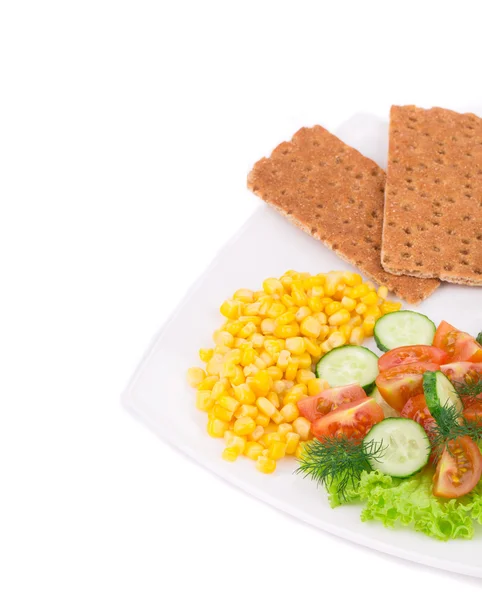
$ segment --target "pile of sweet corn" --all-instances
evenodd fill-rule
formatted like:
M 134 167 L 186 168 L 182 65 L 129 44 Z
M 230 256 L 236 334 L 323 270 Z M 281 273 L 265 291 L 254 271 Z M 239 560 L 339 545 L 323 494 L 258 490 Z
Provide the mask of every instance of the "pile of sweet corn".
M 348 272 L 333 272 L 315 275 L 288 271 L 281 277 L 265 279 L 261 291 L 241 289 L 222 304 L 220 311 L 227 321 L 212 335 L 216 347 L 200 350 L 199 355 L 206 369 L 195 367 L 188 370 L 188 383 L 197 390 L 196 407 L 208 413 L 207 431 L 213 437 L 224 438 L 226 446 L 223 452 L 223 459 L 234 461 L 242 454 L 256 461 L 256 466 L 262 473 L 272 473 L 276 467 L 276 461 L 288 455 L 300 456 L 303 442 L 311 439 L 310 422 L 299 414 L 297 403 L 303 397 L 317 394 L 328 387 L 325 381 L 316 378 L 313 368 L 321 356 L 336 347 L 346 344 L 362 344 L 365 338 L 372 335 L 376 320 L 384 314 L 399 310 L 402 304 L 387 301 L 387 289 L 384 285 L 377 289 L 370 283 L 364 282 L 359 274 Z

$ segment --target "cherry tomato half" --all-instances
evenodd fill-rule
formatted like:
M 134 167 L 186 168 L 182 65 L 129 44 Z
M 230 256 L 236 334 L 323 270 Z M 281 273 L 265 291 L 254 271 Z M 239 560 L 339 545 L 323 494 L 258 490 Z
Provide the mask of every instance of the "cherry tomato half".
M 443 350 L 432 346 L 422 345 L 414 345 L 410 346 L 405 346 L 393 349 L 381 356 L 378 362 L 379 370 L 381 372 L 400 365 L 423 362 L 427 362 L 441 365 L 449 360 L 449 355 Z
M 362 387 L 356 384 L 351 384 L 346 386 L 336 387 L 325 390 L 318 395 L 304 398 L 298 402 L 298 408 L 301 415 L 312 422 L 337 408 L 342 404 L 365 398 L 366 394 Z
M 478 344 L 475 338 L 466 333 L 461 331 L 444 321 L 442 321 L 436 331 L 433 343 L 434 346 L 443 350 L 450 356 L 450 360 L 454 362 L 461 361 L 478 362 L 482 362 L 482 346 Z
M 482 474 L 482 456 L 477 445 L 470 437 L 465 436 L 457 439 L 449 443 L 449 449 L 445 449 L 438 463 L 434 477 L 433 488 L 433 495 L 445 498 L 458 498 L 472 491 L 479 481 Z
M 383 410 L 373 398 L 364 398 L 343 405 L 324 416 L 316 420 L 312 425 L 312 431 L 314 436 L 320 439 L 327 437 L 338 437 L 345 436 L 350 438 L 361 439 L 366 435 L 373 425 L 383 420 L 384 416 Z
M 400 365 L 387 370 L 379 374 L 376 380 L 376 385 L 381 395 L 388 404 L 397 411 L 401 412 L 405 404 L 410 398 L 423 393 L 423 373 L 427 371 L 436 371 L 440 369 L 440 365 L 433 363 L 412 363 L 405 365 Z
M 463 361 L 464 362 L 455 362 L 444 365 L 441 366 L 441 370 L 450 380 L 453 384 L 471 384 L 478 383 L 482 378 L 482 364 Z M 460 394 L 464 407 L 468 408 L 474 404 L 482 404 L 482 393 L 473 398 Z

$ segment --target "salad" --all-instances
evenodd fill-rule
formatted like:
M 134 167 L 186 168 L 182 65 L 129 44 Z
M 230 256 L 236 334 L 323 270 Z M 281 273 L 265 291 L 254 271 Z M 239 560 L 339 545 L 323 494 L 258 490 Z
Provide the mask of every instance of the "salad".
M 365 503 L 362 520 L 378 520 L 387 526 L 405 525 L 442 540 L 473 537 L 475 523 L 482 524 L 482 455 L 480 449 L 482 438 L 482 347 L 476 339 L 443 321 L 437 328 L 426 316 L 410 311 L 398 311 L 384 316 L 376 322 L 374 335 L 378 348 L 385 353 L 379 358 L 367 348 L 346 345 L 331 351 L 319 360 L 315 370 L 327 380 L 331 388 L 317 396 L 305 398 L 298 402 L 299 411 L 311 421 L 314 438 L 304 446 L 297 472 L 326 486 L 332 507 L 355 501 Z M 376 400 L 379 394 L 394 412 L 388 417 Z

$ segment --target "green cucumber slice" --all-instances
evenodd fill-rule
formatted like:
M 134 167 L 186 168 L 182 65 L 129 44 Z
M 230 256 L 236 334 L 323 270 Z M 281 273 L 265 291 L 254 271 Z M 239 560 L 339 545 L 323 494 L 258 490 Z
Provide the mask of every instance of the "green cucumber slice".
M 392 349 L 402 346 L 419 345 L 431 345 L 435 334 L 436 328 L 434 323 L 424 315 L 413 311 L 404 310 L 387 314 L 377 320 L 374 330 L 374 339 L 379 349 L 385 352 Z
M 357 383 L 369 394 L 373 389 L 375 385 L 375 380 L 379 372 L 378 367 L 378 357 L 371 351 L 364 347 L 352 345 L 347 345 L 333 349 L 321 358 L 316 365 L 316 377 L 326 380 L 331 387 L 337 387 Z
M 454 404 L 457 413 L 462 412 L 463 406 L 459 396 L 451 382 L 441 371 L 435 371 L 433 372 L 425 372 L 423 376 L 423 388 L 428 409 L 434 418 L 437 420 L 440 413 L 441 407 L 447 407 Z
M 373 444 L 381 447 L 381 455 L 377 458 L 370 458 L 369 461 L 372 468 L 390 476 L 401 478 L 406 478 L 420 471 L 428 462 L 431 451 L 430 443 L 426 433 L 421 425 L 410 419 L 397 417 L 385 419 L 373 427 L 364 439 L 363 445 L 368 451 Z

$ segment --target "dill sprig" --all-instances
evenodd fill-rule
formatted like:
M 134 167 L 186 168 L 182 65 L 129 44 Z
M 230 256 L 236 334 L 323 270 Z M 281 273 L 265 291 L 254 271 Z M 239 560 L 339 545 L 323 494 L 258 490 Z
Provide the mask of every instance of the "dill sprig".
M 457 409 L 457 406 L 451 403 L 447 403 L 441 406 L 437 414 L 434 427 L 431 431 L 431 443 L 435 450 L 437 460 L 446 448 L 451 454 L 451 442 L 454 442 L 458 437 L 468 436 L 476 442 L 482 441 L 482 423 L 469 421 L 465 417 L 462 412 Z
M 482 394 L 482 379 L 478 374 L 475 378 L 471 377 L 467 377 L 465 382 L 452 382 L 457 393 L 457 394 L 467 402 L 482 402 L 482 398 L 477 397 Z
M 481 345 L 482 345 L 482 332 L 481 332 L 477 335 L 476 339 L 477 343 Z
M 345 500 L 347 488 L 350 484 L 354 486 L 358 483 L 363 472 L 371 470 L 369 459 L 379 460 L 385 452 L 381 442 L 374 442 L 364 445 L 359 441 L 344 437 L 327 437 L 320 440 L 314 440 L 304 445 L 303 453 L 299 461 L 299 466 L 295 472 L 305 477 L 311 477 L 318 485 L 322 484 L 328 489 L 335 483 L 339 495 Z

